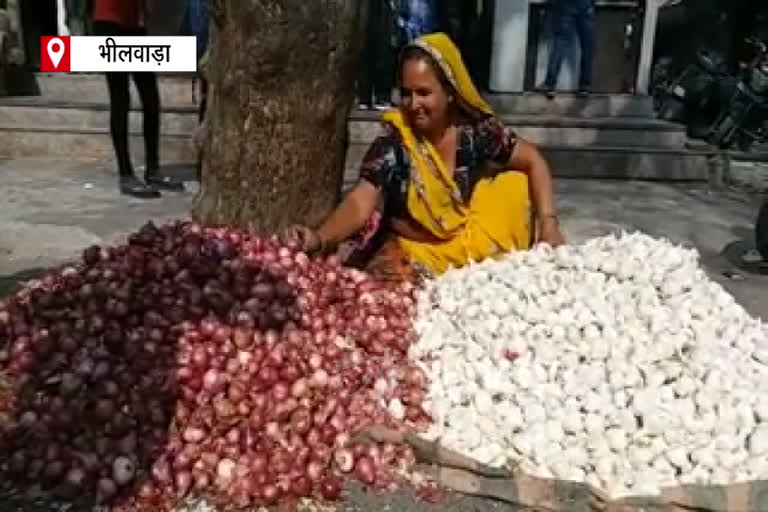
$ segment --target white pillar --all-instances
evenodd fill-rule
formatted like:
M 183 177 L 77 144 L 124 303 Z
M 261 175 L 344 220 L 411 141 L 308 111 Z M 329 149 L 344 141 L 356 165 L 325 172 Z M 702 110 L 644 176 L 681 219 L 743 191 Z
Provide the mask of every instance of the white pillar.
M 647 0 L 646 2 L 640 53 L 637 74 L 636 93 L 644 95 L 648 93 L 653 55 L 653 50 L 656 28 L 658 17 L 658 0 Z
M 57 0 L 57 17 L 58 35 L 66 36 L 70 34 L 68 27 L 67 18 L 67 11 L 66 7 L 65 0 Z
M 675 5 L 679 4 L 681 0 L 646 0 L 642 40 L 640 57 L 638 67 L 636 89 L 636 94 L 648 94 L 652 65 L 658 19 L 658 12 L 660 8 L 669 5 Z
M 496 2 L 494 16 L 489 86 L 491 91 L 504 93 L 515 92 L 523 92 L 524 86 L 529 18 L 529 0 L 500 0 Z

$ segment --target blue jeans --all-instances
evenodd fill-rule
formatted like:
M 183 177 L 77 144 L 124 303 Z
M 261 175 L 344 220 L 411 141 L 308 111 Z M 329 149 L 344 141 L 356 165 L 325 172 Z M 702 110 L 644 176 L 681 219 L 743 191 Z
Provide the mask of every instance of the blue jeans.
M 435 0 L 406 0 L 402 5 L 405 12 L 401 14 L 403 27 L 407 41 L 409 42 L 419 37 L 436 31 L 438 28 L 436 5 Z
M 579 82 L 579 90 L 586 90 L 591 86 L 594 45 L 595 15 L 594 5 L 579 9 L 557 8 L 553 14 L 553 46 L 550 55 L 545 84 L 549 88 L 555 88 L 563 59 L 570 48 L 575 35 L 578 38 L 581 50 Z

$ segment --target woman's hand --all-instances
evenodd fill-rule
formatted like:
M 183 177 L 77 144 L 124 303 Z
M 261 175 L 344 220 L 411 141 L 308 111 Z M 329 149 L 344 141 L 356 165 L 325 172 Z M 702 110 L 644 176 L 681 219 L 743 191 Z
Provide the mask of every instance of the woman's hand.
M 322 245 L 322 240 L 316 231 L 308 227 L 300 225 L 293 225 L 283 231 L 279 237 L 282 243 L 295 246 L 301 250 L 309 253 L 314 252 L 320 249 Z
M 539 231 L 539 242 L 543 242 L 548 244 L 553 247 L 565 244 L 565 238 L 560 230 L 558 221 L 556 217 L 546 217 L 540 220 Z

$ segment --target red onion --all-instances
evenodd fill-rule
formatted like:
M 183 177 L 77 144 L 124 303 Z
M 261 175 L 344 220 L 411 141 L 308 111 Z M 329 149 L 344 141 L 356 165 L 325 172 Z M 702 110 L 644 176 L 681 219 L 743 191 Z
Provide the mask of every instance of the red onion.
M 338 475 L 354 473 L 367 485 L 386 486 L 387 467 L 402 463 L 404 454 L 391 447 L 351 449 L 348 445 L 352 431 L 379 423 L 402 428 L 376 402 L 396 396 L 406 403 L 406 417 L 418 426 L 429 420 L 421 408 L 426 380 L 421 371 L 407 367 L 408 331 L 414 304 L 409 286 L 384 287 L 363 272 L 342 268 L 337 257 L 324 261 L 242 231 L 182 222 L 161 226 L 146 224 L 122 246 L 88 249 L 83 255 L 85 261 L 46 275 L 0 305 L 0 368 L 14 393 L 9 402 L 0 390 L 0 417 L 18 418 L 16 424 L 34 432 L 34 442 L 2 436 L 0 478 L 11 483 L 39 479 L 46 487 L 66 489 L 74 495 L 94 494 L 98 502 L 110 507 L 119 494 L 127 506 L 156 511 L 193 490 L 230 506 L 276 504 L 285 499 L 314 495 L 337 500 L 342 488 Z M 131 485 L 145 475 L 151 479 Z
M 375 482 L 376 476 L 376 470 L 373 461 L 367 456 L 362 456 L 357 459 L 355 466 L 355 474 L 361 481 L 367 485 L 371 485 Z
M 101 478 L 98 482 L 98 490 L 97 499 L 100 503 L 104 503 L 109 501 L 116 495 L 118 490 L 117 486 L 114 481 L 108 478 Z
M 171 481 L 172 477 L 171 469 L 170 465 L 167 461 L 163 459 L 159 459 L 152 465 L 151 472 L 152 478 L 160 485 L 166 485 Z
M 222 390 L 225 385 L 225 382 L 223 377 L 217 370 L 211 369 L 206 371 L 203 377 L 203 388 L 207 391 L 211 393 L 216 393 Z
M 292 398 L 286 398 L 281 401 L 277 403 L 274 412 L 275 417 L 280 421 L 281 421 L 289 417 L 289 415 L 299 406 L 298 401 Z
M 311 484 L 308 478 L 302 476 L 297 478 L 292 482 L 291 487 L 291 491 L 295 497 L 305 497 L 309 495 L 311 490 Z
M 190 472 L 185 471 L 181 471 L 175 474 L 175 485 L 176 491 L 178 496 L 182 496 L 186 495 L 192 484 L 192 476 Z
M 338 500 L 341 495 L 342 491 L 341 483 L 338 478 L 332 477 L 326 477 L 321 484 L 321 493 L 324 499 L 331 501 Z
M 272 393 L 276 401 L 282 401 L 289 397 L 291 392 L 291 388 L 284 382 L 277 382 L 272 389 Z
M 209 474 L 204 472 L 194 473 L 194 488 L 199 491 L 207 490 L 211 483 L 211 478 Z
M 226 484 L 230 484 L 234 479 L 236 466 L 235 462 L 229 459 L 221 459 L 217 465 L 216 471 L 217 481 Z
M 208 354 L 205 348 L 201 347 L 196 347 L 192 353 L 191 360 L 191 364 L 198 368 L 202 369 L 208 366 L 209 359 Z
M 280 493 L 278 488 L 274 485 L 270 484 L 264 487 L 262 493 L 262 497 L 266 505 L 272 505 L 276 504 L 280 497 Z
M 216 453 L 208 452 L 203 452 L 200 457 L 200 459 L 207 467 L 211 469 L 215 469 L 219 462 L 220 458 Z
M 328 385 L 329 377 L 328 373 L 322 368 L 316 370 L 312 375 L 309 382 L 310 386 L 317 388 L 323 388 Z
M 206 433 L 203 429 L 194 427 L 188 427 L 184 430 L 183 435 L 184 441 L 190 443 L 198 443 L 202 441 L 206 437 Z
M 301 407 L 293 412 L 290 419 L 291 429 L 295 432 L 301 435 L 305 435 L 309 430 L 311 426 L 311 416 L 310 412 L 307 408 Z
M 226 420 L 230 418 L 236 414 L 236 410 L 231 401 L 227 399 L 222 395 L 217 395 L 213 400 L 213 408 L 215 412 L 216 417 L 220 420 Z
M 277 370 L 270 366 L 263 366 L 259 371 L 258 376 L 259 380 L 267 386 L 271 386 L 276 383 L 279 377 Z
M 96 400 L 93 412 L 94 414 L 99 420 L 106 421 L 113 417 L 116 409 L 114 402 L 112 400 L 105 398 Z
M 70 486 L 75 490 L 81 489 L 85 482 L 86 478 L 86 474 L 82 469 L 78 468 L 72 468 L 67 472 L 66 477 L 66 483 Z
M 236 404 L 238 404 L 245 398 L 246 394 L 246 389 L 245 385 L 240 382 L 236 381 L 229 384 L 227 395 L 230 401 Z
M 323 474 L 324 470 L 324 465 L 320 462 L 315 460 L 311 460 L 307 466 L 307 475 L 310 480 L 315 482 L 319 481 Z

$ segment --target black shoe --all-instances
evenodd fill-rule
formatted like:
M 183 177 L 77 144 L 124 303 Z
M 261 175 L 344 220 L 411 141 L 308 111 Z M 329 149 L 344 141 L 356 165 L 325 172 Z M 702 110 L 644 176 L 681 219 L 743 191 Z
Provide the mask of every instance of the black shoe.
M 126 176 L 121 176 L 119 182 L 120 192 L 125 195 L 129 195 L 138 198 L 144 199 L 159 198 L 161 193 L 155 188 L 142 182 L 134 175 L 128 175 Z
M 172 191 L 184 191 L 184 183 L 169 176 L 164 176 L 156 169 L 149 169 L 145 172 L 144 179 L 147 184 L 160 189 Z
M 538 88 L 538 90 L 546 96 L 549 100 L 553 100 L 555 97 L 555 86 L 551 85 L 545 83 Z
M 583 87 L 578 89 L 577 93 L 576 93 L 578 97 L 583 98 L 587 98 L 590 94 L 590 92 L 588 88 Z

